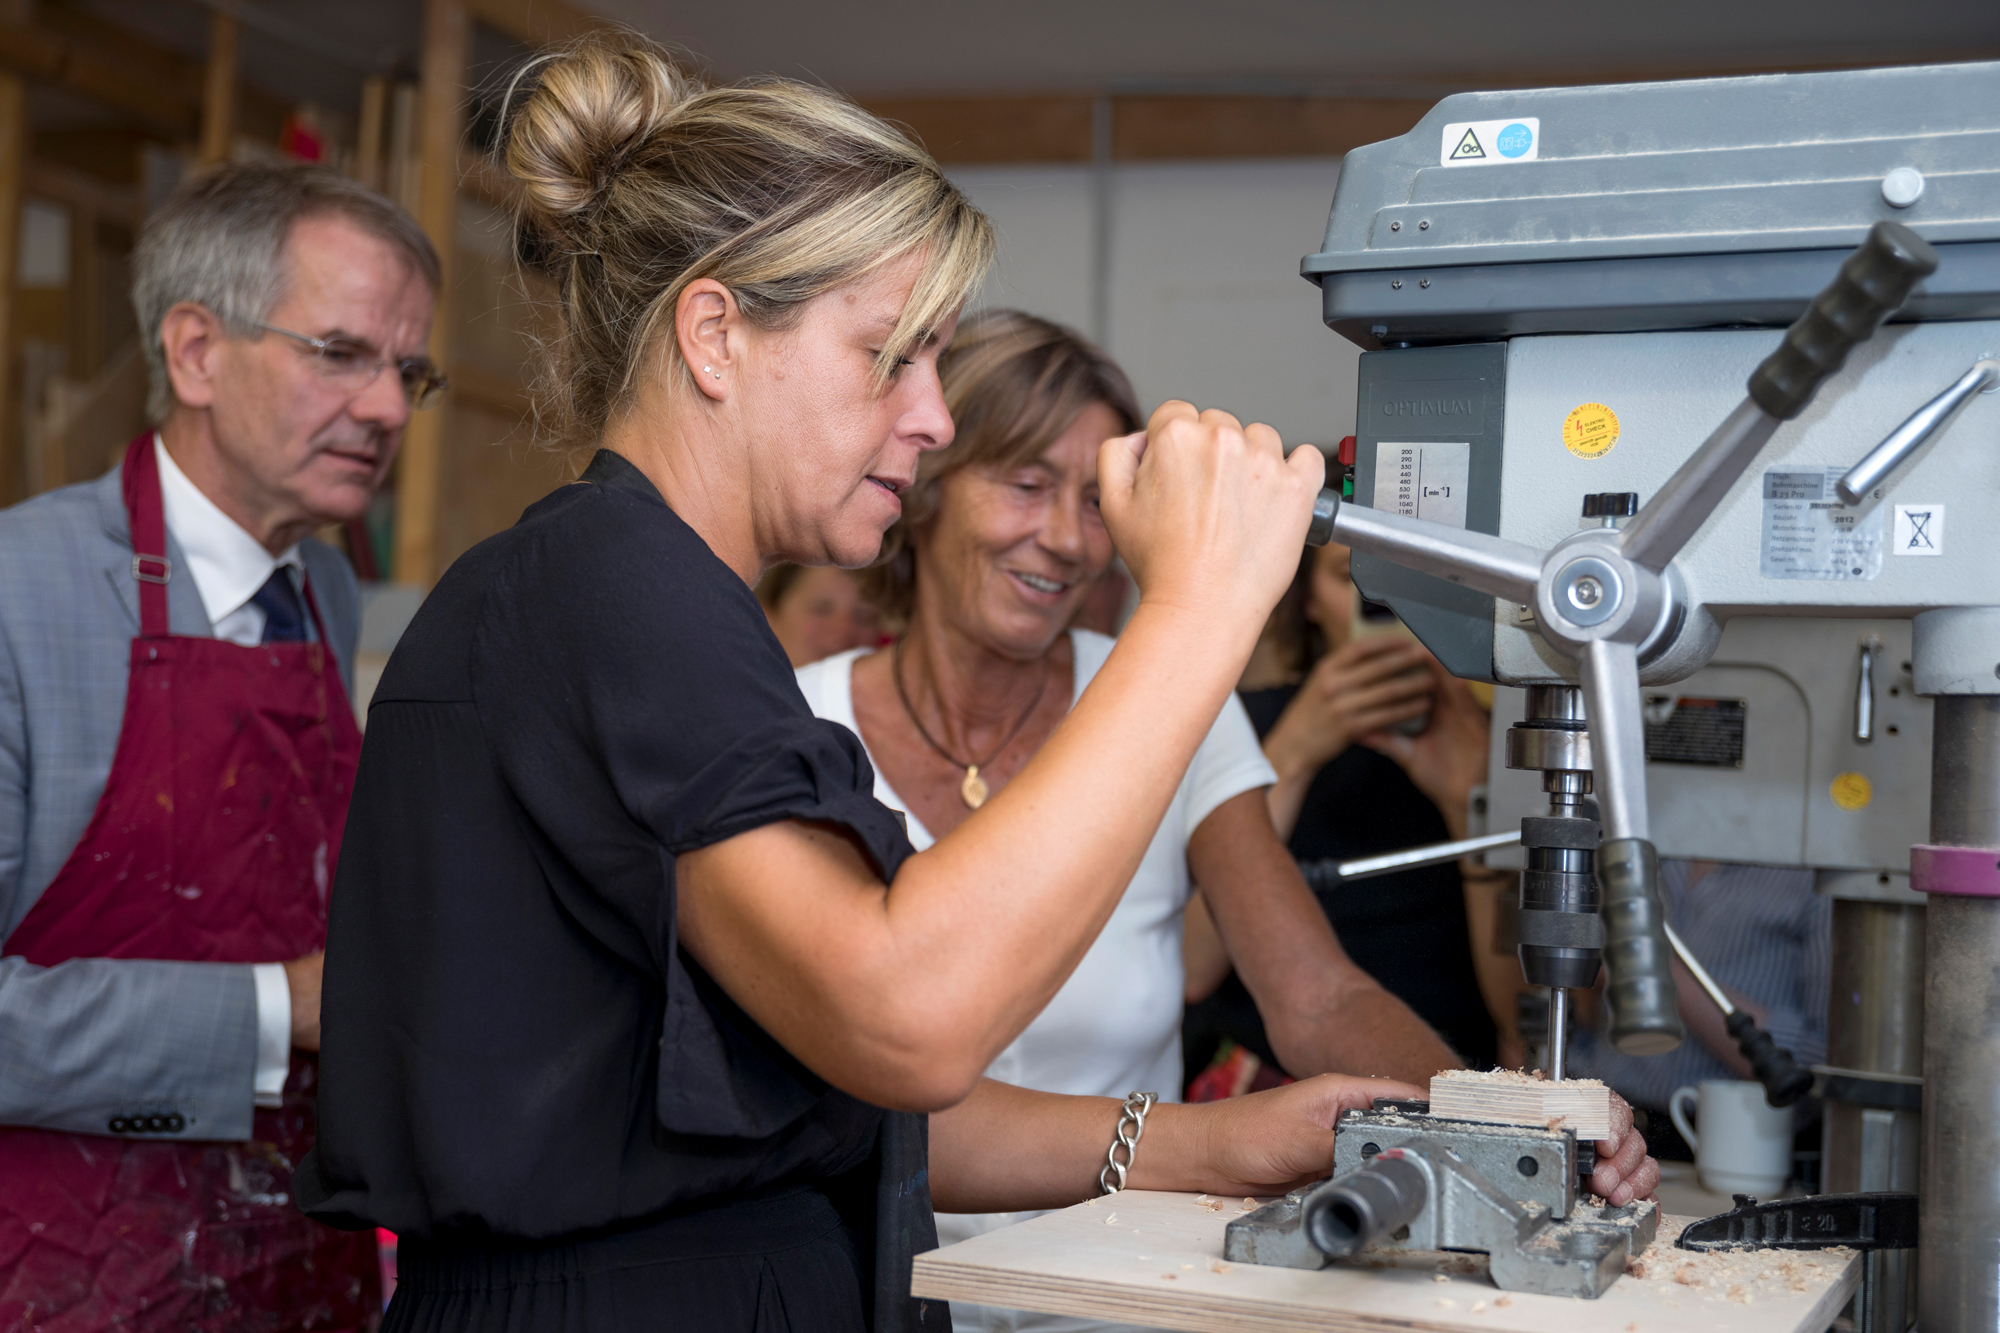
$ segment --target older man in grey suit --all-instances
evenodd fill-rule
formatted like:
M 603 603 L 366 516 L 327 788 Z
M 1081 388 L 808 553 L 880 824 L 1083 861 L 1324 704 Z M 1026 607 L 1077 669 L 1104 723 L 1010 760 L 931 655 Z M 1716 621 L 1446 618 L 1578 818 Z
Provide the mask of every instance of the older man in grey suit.
M 0 1328 L 63 1316 L 66 1327 L 107 1328 L 145 1312 L 176 1326 L 221 1302 L 270 1315 L 274 1327 L 362 1325 L 370 1317 L 373 1248 L 317 1227 L 287 1208 L 288 1159 L 310 1146 L 312 1065 L 316 1045 L 325 899 L 358 744 L 345 691 L 359 625 L 355 581 L 341 556 L 308 536 L 315 527 L 360 516 L 390 467 L 409 415 L 443 387 L 424 355 L 440 269 L 416 224 L 386 200 L 319 168 L 239 166 L 198 178 L 165 205 L 140 240 L 133 295 L 148 354 L 155 432 L 134 441 L 120 470 L 0 512 L 0 1040 Z

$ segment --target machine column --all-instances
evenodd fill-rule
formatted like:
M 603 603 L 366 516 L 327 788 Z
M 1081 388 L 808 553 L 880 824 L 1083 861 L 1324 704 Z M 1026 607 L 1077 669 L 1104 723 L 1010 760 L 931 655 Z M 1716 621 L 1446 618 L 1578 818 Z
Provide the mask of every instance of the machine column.
M 1935 695 L 1930 844 L 1912 850 L 1912 886 L 1928 893 L 1925 952 L 1924 1080 L 1919 1325 L 1927 1333 L 1988 1333 L 2000 1324 L 2000 1096 L 2000 608 L 1929 611 L 1914 621 L 1913 663 L 1918 693 Z

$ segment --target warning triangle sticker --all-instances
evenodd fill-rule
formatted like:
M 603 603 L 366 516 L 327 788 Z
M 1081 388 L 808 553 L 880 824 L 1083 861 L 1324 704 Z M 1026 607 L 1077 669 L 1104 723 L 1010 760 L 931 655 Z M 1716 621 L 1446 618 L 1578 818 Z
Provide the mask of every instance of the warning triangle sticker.
M 1486 155 L 1473 130 L 1469 127 L 1451 155 L 1451 161 L 1483 159 Z

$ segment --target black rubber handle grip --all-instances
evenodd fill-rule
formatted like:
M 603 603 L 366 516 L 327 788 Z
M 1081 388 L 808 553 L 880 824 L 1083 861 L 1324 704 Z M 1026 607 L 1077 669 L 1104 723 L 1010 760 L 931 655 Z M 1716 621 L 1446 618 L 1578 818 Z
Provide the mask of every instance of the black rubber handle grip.
M 1340 493 L 1335 488 L 1323 488 L 1316 498 L 1306 539 L 1306 545 L 1316 547 L 1325 545 L 1331 540 L 1335 521 L 1342 501 Z
M 1676 1049 L 1685 1037 L 1671 966 L 1673 955 L 1665 931 L 1665 912 L 1658 893 L 1659 863 L 1655 847 L 1647 840 L 1627 838 L 1601 842 L 1596 855 L 1596 872 L 1601 888 L 1601 910 L 1605 931 L 1606 991 L 1611 1013 L 1610 1040 L 1621 1053 L 1636 1056 L 1662 1055 Z
M 1844 261 L 1834 281 L 1814 299 L 1802 316 L 1790 326 L 1780 346 L 1751 374 L 1748 395 L 1769 415 L 1780 420 L 1791 420 L 1803 412 L 1822 383 L 1840 369 L 1852 349 L 1872 336 L 1878 326 L 1903 304 L 1917 282 L 1934 271 L 1940 260 L 1935 250 L 1908 227 L 1884 220 L 1875 224 L 1863 244 Z
M 1727 1030 L 1752 1068 L 1753 1076 L 1765 1086 L 1767 1103 L 1775 1108 L 1789 1107 L 1810 1091 L 1814 1081 L 1811 1072 L 1798 1065 L 1790 1052 L 1777 1044 L 1770 1034 L 1761 1029 L 1747 1012 L 1739 1009 L 1731 1012 L 1725 1020 Z

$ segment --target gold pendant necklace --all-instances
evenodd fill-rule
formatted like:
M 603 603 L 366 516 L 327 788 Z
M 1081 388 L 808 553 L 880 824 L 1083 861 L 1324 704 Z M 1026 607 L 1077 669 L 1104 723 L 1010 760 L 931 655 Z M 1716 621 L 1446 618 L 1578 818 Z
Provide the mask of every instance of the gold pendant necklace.
M 981 767 L 990 765 L 1019 735 L 1037 710 L 1045 693 L 1049 674 L 1045 666 L 1035 698 L 998 747 L 984 759 L 974 762 L 959 759 L 937 742 L 924 727 L 909 699 L 900 671 L 900 654 L 903 641 L 899 639 L 892 651 L 892 672 L 900 700 L 908 716 L 921 738 L 936 752 L 954 765 L 964 767 L 965 772 L 959 788 L 961 798 L 967 807 L 975 811 L 982 807 L 990 795 L 989 785 L 979 772 Z

